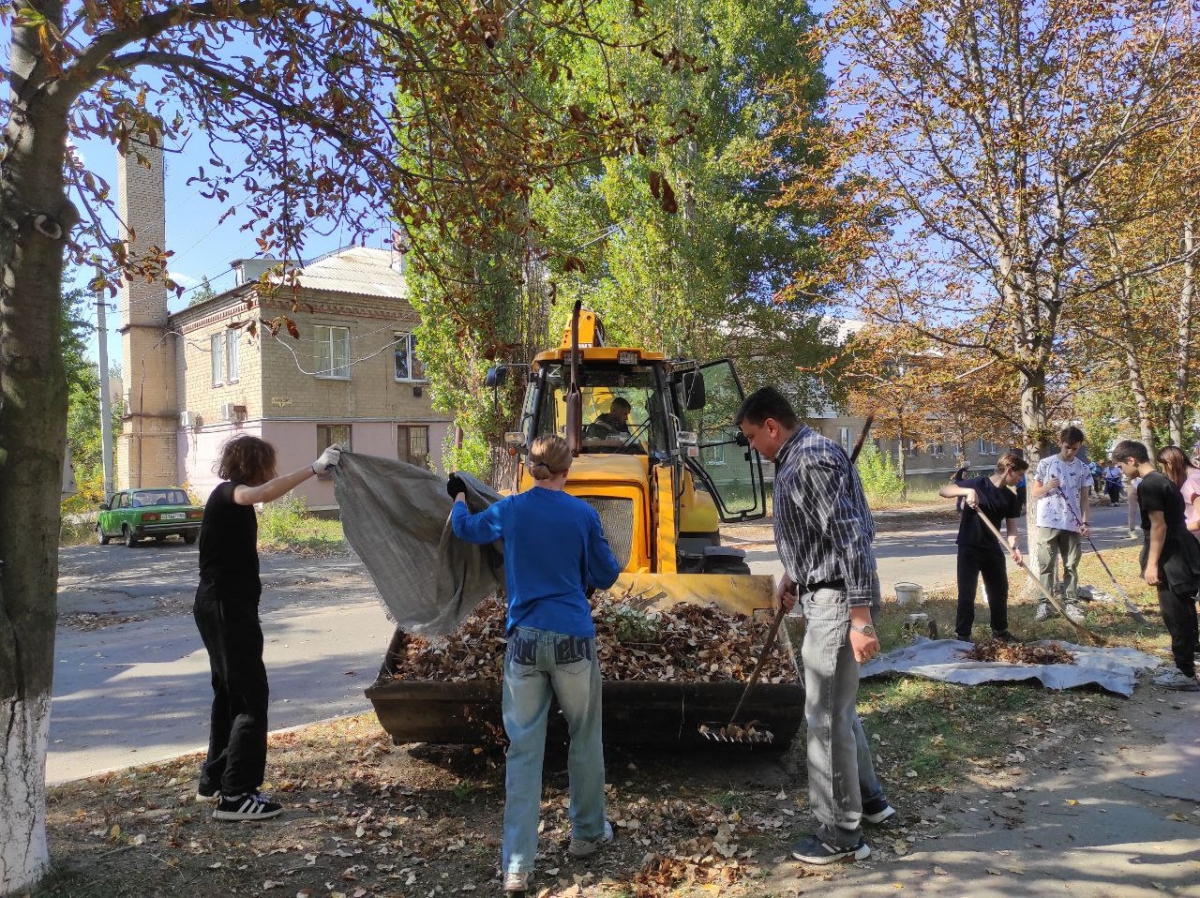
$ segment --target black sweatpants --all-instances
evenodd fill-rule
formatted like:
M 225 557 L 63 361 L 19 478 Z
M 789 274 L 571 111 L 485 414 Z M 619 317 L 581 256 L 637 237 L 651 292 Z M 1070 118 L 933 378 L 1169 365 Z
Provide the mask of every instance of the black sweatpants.
M 981 575 L 986 586 L 991 628 L 995 634 L 1007 630 L 1008 581 L 1005 555 L 998 551 L 975 546 L 959 546 L 957 561 L 958 598 L 955 629 L 957 638 L 963 641 L 970 641 L 975 614 L 975 602 L 978 581 Z
M 1164 623 L 1169 633 L 1173 658 L 1179 671 L 1190 677 L 1196 676 L 1195 655 L 1198 649 L 1197 640 L 1197 607 L 1195 594 L 1180 596 L 1164 584 L 1160 584 L 1157 589 L 1160 608 Z
M 196 596 L 193 614 L 209 656 L 213 693 L 208 754 L 201 770 L 199 788 L 202 793 L 218 792 L 232 796 L 258 791 L 264 781 L 267 745 L 268 684 L 263 658 L 263 636 L 258 615 L 258 594 L 248 591 L 242 594 L 219 593 L 214 585 L 202 582 Z

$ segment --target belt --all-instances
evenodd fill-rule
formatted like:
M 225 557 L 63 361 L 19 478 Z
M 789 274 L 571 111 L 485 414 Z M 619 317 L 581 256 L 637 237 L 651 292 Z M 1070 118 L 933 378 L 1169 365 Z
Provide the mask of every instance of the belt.
M 822 589 L 845 590 L 846 586 L 844 579 L 838 579 L 836 580 L 830 580 L 806 585 L 803 593 L 808 594 Z

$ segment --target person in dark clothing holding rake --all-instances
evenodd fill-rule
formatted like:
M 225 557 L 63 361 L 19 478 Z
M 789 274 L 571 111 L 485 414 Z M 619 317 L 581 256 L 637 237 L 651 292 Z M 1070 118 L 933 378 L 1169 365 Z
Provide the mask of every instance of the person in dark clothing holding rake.
M 958 597 L 956 619 L 956 637 L 970 643 L 974 621 L 976 589 L 981 575 L 985 584 L 993 638 L 1006 642 L 1017 641 L 1008 629 L 1008 580 L 1004 553 L 999 543 L 978 516 L 983 514 L 999 529 L 1002 519 L 1005 523 L 1011 557 L 1018 564 L 1022 563 L 1018 543 L 1018 525 L 1020 501 L 1013 489 L 1029 468 L 1028 462 L 1012 451 L 1001 456 L 992 475 L 961 480 L 943 486 L 938 493 L 944 498 L 958 498 L 964 504 L 957 541 L 958 548 L 957 569 Z

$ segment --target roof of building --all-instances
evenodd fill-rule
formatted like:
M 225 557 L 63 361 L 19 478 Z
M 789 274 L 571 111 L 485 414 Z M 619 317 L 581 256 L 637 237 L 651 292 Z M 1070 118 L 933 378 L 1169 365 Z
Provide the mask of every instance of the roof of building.
M 395 298 L 403 297 L 407 294 L 405 277 L 392 267 L 392 254 L 390 250 L 364 247 L 348 247 L 326 254 L 307 264 L 301 269 L 298 276 L 300 286 L 307 289 L 361 295 Z

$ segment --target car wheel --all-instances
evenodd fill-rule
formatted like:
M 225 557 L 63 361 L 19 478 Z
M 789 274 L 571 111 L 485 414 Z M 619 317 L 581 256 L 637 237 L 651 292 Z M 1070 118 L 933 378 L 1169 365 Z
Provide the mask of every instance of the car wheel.
M 108 545 L 111 538 L 105 534 L 98 523 L 96 527 L 97 540 L 99 545 Z
M 198 533 L 194 532 L 184 533 L 183 537 L 185 544 L 190 545 L 194 544 L 198 537 Z
M 131 528 L 127 525 L 123 525 L 122 530 L 125 547 L 132 548 L 138 544 L 138 540 Z

